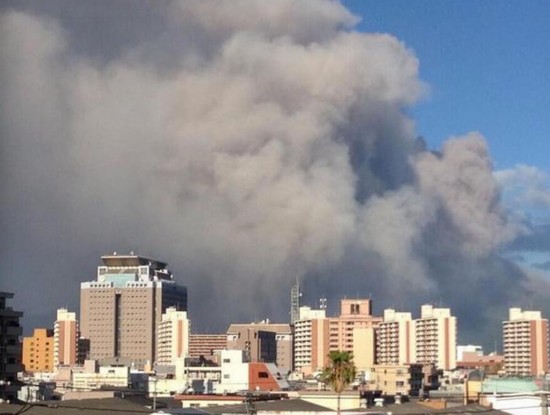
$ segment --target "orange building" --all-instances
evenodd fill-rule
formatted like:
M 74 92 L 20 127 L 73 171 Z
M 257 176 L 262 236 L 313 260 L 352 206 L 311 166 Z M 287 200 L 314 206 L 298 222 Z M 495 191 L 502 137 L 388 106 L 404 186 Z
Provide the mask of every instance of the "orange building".
M 53 371 L 54 341 L 53 331 L 44 328 L 34 329 L 33 337 L 23 337 L 23 357 L 22 361 L 25 371 L 34 372 L 49 372 Z

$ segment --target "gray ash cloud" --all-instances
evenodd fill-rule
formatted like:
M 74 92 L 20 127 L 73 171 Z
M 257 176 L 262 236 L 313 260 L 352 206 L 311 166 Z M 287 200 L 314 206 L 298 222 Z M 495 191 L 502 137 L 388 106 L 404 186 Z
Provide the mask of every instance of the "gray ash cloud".
M 507 305 L 519 305 L 536 279 L 497 255 L 501 248 L 515 239 L 523 228 L 503 210 L 485 139 L 475 132 L 448 140 L 440 150 L 432 152 L 416 136 L 414 122 L 405 113 L 428 89 L 419 77 L 419 62 L 412 50 L 391 35 L 359 33 L 352 29 L 358 18 L 333 1 L 292 1 L 219 3 L 205 0 L 182 2 L 47 2 L 5 2 L 1 16 L 2 172 L 4 191 L 2 222 L 3 290 L 14 291 L 31 324 L 49 324 L 58 306 L 78 307 L 78 282 L 93 279 L 101 253 L 131 250 L 169 262 L 178 280 L 189 286 L 192 324 L 200 330 L 225 330 L 229 322 L 262 318 L 287 320 L 289 287 L 296 277 L 301 277 L 310 297 L 331 295 L 333 305 L 340 295 L 372 295 L 378 312 L 389 305 L 417 313 L 421 302 L 432 302 L 453 307 L 459 317 L 462 340 L 493 343 L 495 335 L 484 332 L 486 324 L 498 330 Z

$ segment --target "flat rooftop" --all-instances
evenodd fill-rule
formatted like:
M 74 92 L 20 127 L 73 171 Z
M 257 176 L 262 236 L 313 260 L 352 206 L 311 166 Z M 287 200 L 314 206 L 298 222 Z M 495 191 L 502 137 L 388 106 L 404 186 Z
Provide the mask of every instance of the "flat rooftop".
M 163 269 L 167 267 L 167 263 L 152 259 L 142 256 L 130 254 L 131 255 L 125 255 L 114 254 L 110 255 L 105 255 L 101 257 L 102 260 L 105 265 L 111 267 L 123 267 L 146 266 L 151 265 L 158 269 Z

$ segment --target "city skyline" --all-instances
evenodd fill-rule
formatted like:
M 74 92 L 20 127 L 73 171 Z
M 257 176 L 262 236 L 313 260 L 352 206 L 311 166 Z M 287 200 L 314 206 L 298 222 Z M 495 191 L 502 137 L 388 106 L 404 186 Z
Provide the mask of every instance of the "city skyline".
M 487 354 L 483 354 L 483 347 L 478 345 L 460 345 L 457 341 L 457 321 L 451 310 L 427 304 L 421 306 L 420 317 L 412 319 L 412 313 L 385 309 L 382 317 L 372 316 L 372 299 L 341 299 L 340 315 L 327 317 L 324 307 L 316 310 L 306 306 L 301 306 L 299 316 L 294 325 L 265 321 L 246 323 L 232 323 L 223 334 L 197 334 L 190 331 L 191 322 L 185 311 L 179 311 L 174 307 L 166 308 L 158 328 L 141 336 L 159 344 L 159 351 L 153 364 L 164 365 L 177 365 L 183 358 L 212 359 L 215 350 L 241 350 L 249 362 L 276 363 L 278 370 L 285 373 L 300 372 L 304 375 L 312 375 L 327 365 L 328 352 L 341 351 L 352 353 L 357 370 L 369 372 L 373 366 L 430 365 L 437 369 L 452 370 L 484 364 L 501 365 L 507 375 L 524 376 L 539 376 L 547 372 L 548 364 L 548 320 L 538 311 L 510 308 L 508 320 L 502 320 L 502 334 L 505 346 L 501 355 L 495 350 Z M 83 363 L 83 356 L 94 349 L 78 350 L 77 344 L 94 344 L 95 338 L 77 338 L 78 319 L 65 309 L 59 309 L 55 329 L 35 328 L 32 336 L 23 337 L 23 364 L 29 372 L 54 371 L 65 360 Z M 72 333 L 64 339 L 58 325 L 60 319 L 72 324 Z M 88 356 L 104 363 L 110 361 L 97 356 Z M 73 350 L 64 350 L 58 346 L 63 343 Z M 110 337 L 116 339 L 117 333 L 110 333 Z M 147 360 L 144 367 L 149 367 L 151 361 Z M 131 366 L 137 363 L 135 359 L 131 359 Z M 147 322 L 142 322 L 146 332 Z M 122 362 L 116 357 L 117 366 Z
M 359 295 L 375 298 L 378 308 L 413 309 L 429 302 L 449 306 L 466 329 L 461 340 L 467 344 L 482 334 L 486 348 L 500 339 L 499 321 L 509 306 L 548 311 L 550 231 L 550 167 L 545 158 L 549 120 L 541 115 L 549 96 L 544 23 L 548 10 L 539 3 L 510 2 L 504 7 L 474 1 L 446 6 L 430 1 L 422 9 L 408 2 L 243 2 L 231 6 L 210 1 L 146 3 L 125 0 L 88 2 L 23 0 L 1 2 L 1 99 L 3 203 L 1 207 L 3 268 L 0 289 L 11 293 L 25 306 L 24 327 L 46 326 L 59 306 L 77 310 L 79 283 L 93 277 L 98 257 L 106 252 L 139 252 L 170 263 L 176 280 L 190 289 L 189 311 L 201 332 L 215 332 L 232 321 L 288 320 L 289 289 L 298 277 L 303 287 L 305 304 L 327 296 L 329 310 L 334 310 L 339 297 Z

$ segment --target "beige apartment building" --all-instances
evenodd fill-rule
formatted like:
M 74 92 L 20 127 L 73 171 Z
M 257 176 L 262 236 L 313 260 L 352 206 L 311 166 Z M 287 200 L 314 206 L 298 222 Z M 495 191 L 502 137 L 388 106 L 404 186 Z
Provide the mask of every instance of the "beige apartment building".
M 289 324 L 275 324 L 268 321 L 263 321 L 258 323 L 242 324 L 231 324 L 227 332 L 227 349 L 235 349 L 244 350 L 251 362 L 276 363 L 281 373 L 286 373 L 292 370 L 293 348 L 293 340 L 292 329 Z
M 306 376 L 323 367 L 326 363 L 326 357 L 329 351 L 329 321 L 326 317 L 326 313 L 324 309 L 315 310 L 305 306 L 299 308 L 298 318 L 294 321 L 294 370 L 301 372 Z
M 329 319 L 329 351 L 338 350 L 352 352 L 354 357 L 354 362 L 358 370 L 364 370 L 373 366 L 375 362 L 375 329 L 382 321 L 382 317 L 376 317 L 372 315 L 372 301 L 369 299 L 341 299 L 340 315 L 338 317 Z
M 340 313 L 338 317 L 325 318 L 323 314 L 314 314 L 320 310 L 313 310 L 305 308 L 300 309 L 304 313 L 295 323 L 295 369 L 306 375 L 320 370 L 328 363 L 328 352 L 339 350 L 353 353 L 355 364 L 358 370 L 364 370 L 371 367 L 375 364 L 375 329 L 383 319 L 372 315 L 372 303 L 370 299 L 342 299 L 340 303 Z
M 53 372 L 54 339 L 52 330 L 44 328 L 36 328 L 34 331 L 32 336 L 23 338 L 23 353 L 22 362 L 26 372 Z
M 81 297 L 80 324 L 81 336 L 89 341 L 89 358 L 97 360 L 104 364 L 111 363 L 133 365 L 139 367 L 156 362 L 158 353 L 157 334 L 162 315 L 168 307 L 174 307 L 179 311 L 187 311 L 187 289 L 177 284 L 166 263 L 133 254 L 121 255 L 115 254 L 102 257 L 103 264 L 97 268 L 97 280 L 81 283 Z
M 76 318 L 76 313 L 70 312 L 64 308 L 57 309 L 57 317 L 54 326 L 54 348 L 53 363 L 55 368 L 62 366 L 73 366 L 77 364 L 78 354 L 78 347 L 79 331 L 78 322 Z
M 376 361 L 378 365 L 401 365 L 411 363 L 415 360 L 414 354 L 413 356 L 415 339 L 414 325 L 411 313 L 407 312 L 397 312 L 391 308 L 384 311 L 383 321 L 380 322 L 376 330 Z
M 421 314 L 420 318 L 414 321 L 415 327 L 415 349 L 416 363 L 429 364 L 435 364 L 437 369 L 450 370 L 456 368 L 457 324 L 456 317 L 451 315 L 450 309 L 446 308 L 435 308 L 431 305 L 423 305 L 421 308 Z
M 179 311 L 174 307 L 169 307 L 163 315 L 158 327 L 158 354 L 156 363 L 159 365 L 176 365 L 176 360 L 188 357 L 189 351 L 189 342 L 190 322 L 185 311 Z
M 537 376 L 545 374 L 548 370 L 548 319 L 543 319 L 540 311 L 524 311 L 520 308 L 509 308 L 509 320 L 503 322 L 503 335 L 504 367 L 507 375 L 524 376 Z

